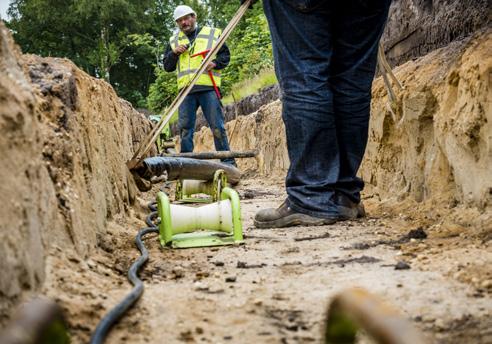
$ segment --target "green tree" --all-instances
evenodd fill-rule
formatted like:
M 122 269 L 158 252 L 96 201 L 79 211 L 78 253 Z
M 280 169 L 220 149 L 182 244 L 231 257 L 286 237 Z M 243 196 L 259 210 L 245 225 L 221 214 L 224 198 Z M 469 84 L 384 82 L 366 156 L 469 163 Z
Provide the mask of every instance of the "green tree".
M 199 23 L 224 29 L 238 8 L 239 1 L 205 0 L 107 0 L 103 1 L 89 0 L 13 0 L 9 8 L 9 15 L 11 19 L 7 24 L 12 31 L 15 39 L 24 52 L 46 56 L 67 57 L 90 74 L 109 81 L 120 96 L 130 101 L 137 107 L 148 107 L 155 111 L 161 111 L 173 100 L 177 93 L 175 74 L 162 71 L 163 54 L 170 37 L 177 28 L 173 18 L 173 11 L 178 4 L 186 4 L 192 6 L 197 13 Z M 261 69 L 272 65 L 271 50 L 268 28 L 259 2 L 253 9 L 248 11 L 245 17 L 233 32 L 227 43 L 231 51 L 231 64 L 225 69 L 222 90 L 226 95 L 232 84 L 251 77 Z
M 249 79 L 256 75 L 262 70 L 273 67 L 272 46 L 267 21 L 261 6 L 255 6 L 251 12 L 240 24 L 236 30 L 232 33 L 230 39 L 231 61 L 228 67 L 224 70 L 223 77 L 223 92 L 228 93 L 233 84 Z
M 176 96 L 178 91 L 177 86 L 176 77 L 174 73 L 170 73 L 166 72 L 160 67 L 156 67 L 155 72 L 157 76 L 156 81 L 151 85 L 149 90 L 149 94 L 147 98 L 147 105 L 150 110 L 157 113 L 161 112 L 164 109 L 173 101 Z
M 155 4 L 152 0 L 131 1 L 127 0 L 108 0 L 104 1 L 86 0 L 14 0 L 9 7 L 9 14 L 12 18 L 8 23 L 14 34 L 15 39 L 25 52 L 48 56 L 66 57 L 70 59 L 90 74 L 105 79 L 113 84 L 117 90 L 129 93 L 126 87 L 128 79 L 124 78 L 114 78 L 113 74 L 120 77 L 124 74 L 117 71 L 121 69 L 126 70 L 133 68 L 132 59 L 126 51 L 130 48 L 130 41 L 128 35 L 134 33 L 145 33 L 149 28 L 149 23 L 154 23 L 150 15 Z M 152 56 L 144 59 L 140 55 L 138 62 L 153 73 Z M 147 94 L 145 87 L 139 87 L 131 91 L 141 93 L 140 98 Z M 148 73 L 139 77 L 143 79 L 148 78 Z M 149 83 L 141 82 L 148 87 Z

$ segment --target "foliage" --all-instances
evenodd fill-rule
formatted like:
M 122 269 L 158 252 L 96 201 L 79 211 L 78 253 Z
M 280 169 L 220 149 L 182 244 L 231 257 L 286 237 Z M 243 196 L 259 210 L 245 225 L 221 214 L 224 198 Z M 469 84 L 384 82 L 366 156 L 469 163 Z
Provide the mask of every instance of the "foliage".
M 272 68 L 273 62 L 271 42 L 266 18 L 262 12 L 258 11 L 258 6 L 252 11 L 256 11 L 253 15 L 246 18 L 245 22 L 246 26 L 236 32 L 230 39 L 235 44 L 231 44 L 231 62 L 224 72 L 224 86 L 223 84 L 224 93 L 229 93 L 233 84 L 251 78 L 256 75 L 262 70 Z
M 160 112 L 172 102 L 175 97 L 177 93 L 177 87 L 176 78 L 174 73 L 168 73 L 160 68 L 156 68 L 155 72 L 157 75 L 156 81 L 150 86 L 149 95 L 147 99 L 147 104 L 149 109 L 154 112 Z
M 128 0 L 109 0 L 105 1 L 83 0 L 13 0 L 9 7 L 10 20 L 7 24 L 12 31 L 16 41 L 22 48 L 24 52 L 47 56 L 67 57 L 91 75 L 105 79 L 112 84 L 120 95 L 136 104 L 147 96 L 148 87 L 153 80 L 153 56 L 144 56 L 142 50 L 129 44 L 128 34 L 154 32 L 160 28 L 154 25 L 155 0 L 134 1 Z
M 262 71 L 258 74 L 252 78 L 245 79 L 233 85 L 227 96 L 224 97 L 222 101 L 224 105 L 230 104 L 248 96 L 256 93 L 260 90 L 268 86 L 274 85 L 278 82 L 275 75 L 273 69 L 267 69 Z
M 176 29 L 172 16 L 175 7 L 180 4 L 190 5 L 197 13 L 199 24 L 214 26 L 224 29 L 237 10 L 240 1 L 204 0 L 107 0 L 103 1 L 89 0 L 12 0 L 8 12 L 11 19 L 7 24 L 12 31 L 15 39 L 25 53 L 69 58 L 81 68 L 93 76 L 105 79 L 110 82 L 120 96 L 130 101 L 137 107 L 146 107 L 155 112 L 160 112 L 173 100 L 177 93 L 175 73 L 167 73 L 162 70 L 162 58 L 170 37 Z M 231 61 L 229 66 L 224 70 L 222 92 L 227 95 L 233 84 L 251 78 L 262 70 L 272 66 L 271 46 L 267 24 L 261 8 L 260 1 L 246 15 L 229 38 L 227 43 L 231 52 Z

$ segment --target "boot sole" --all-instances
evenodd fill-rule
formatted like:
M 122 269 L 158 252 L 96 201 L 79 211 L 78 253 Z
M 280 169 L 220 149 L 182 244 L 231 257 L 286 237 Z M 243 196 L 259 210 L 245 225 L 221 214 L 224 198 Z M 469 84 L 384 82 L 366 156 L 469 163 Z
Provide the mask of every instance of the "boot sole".
M 255 219 L 254 222 L 255 227 L 260 228 L 282 228 L 296 226 L 316 226 L 329 225 L 333 224 L 337 222 L 337 220 L 333 218 L 331 219 L 316 218 L 308 215 L 295 214 L 271 221 L 259 221 Z

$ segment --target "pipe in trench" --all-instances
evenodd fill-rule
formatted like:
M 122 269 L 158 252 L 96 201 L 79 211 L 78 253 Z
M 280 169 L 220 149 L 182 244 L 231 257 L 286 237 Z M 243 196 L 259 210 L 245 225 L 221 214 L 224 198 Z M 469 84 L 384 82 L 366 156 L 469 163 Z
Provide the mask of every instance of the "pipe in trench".
M 137 174 L 142 178 L 149 180 L 154 176 L 159 176 L 166 172 L 167 172 L 167 180 L 187 179 L 206 180 L 212 180 L 216 171 L 220 169 L 224 170 L 230 184 L 235 185 L 240 181 L 241 176 L 241 172 L 238 168 L 228 164 L 218 162 L 201 160 L 189 158 L 157 157 L 153 157 L 142 160 L 142 166 L 136 169 Z

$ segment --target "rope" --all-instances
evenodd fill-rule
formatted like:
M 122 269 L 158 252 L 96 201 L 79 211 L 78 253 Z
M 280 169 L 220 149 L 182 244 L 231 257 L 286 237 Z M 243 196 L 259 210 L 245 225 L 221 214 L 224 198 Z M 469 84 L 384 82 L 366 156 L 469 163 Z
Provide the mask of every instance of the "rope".
M 384 83 L 388 96 L 388 100 L 387 107 L 391 115 L 394 122 L 396 123 L 397 121 L 395 110 L 398 106 L 398 100 L 390 80 L 391 79 L 396 86 L 399 91 L 403 90 L 403 87 L 393 72 L 388 62 L 387 61 L 382 43 L 380 41 L 378 49 L 378 62 L 379 68 L 381 72 Z

